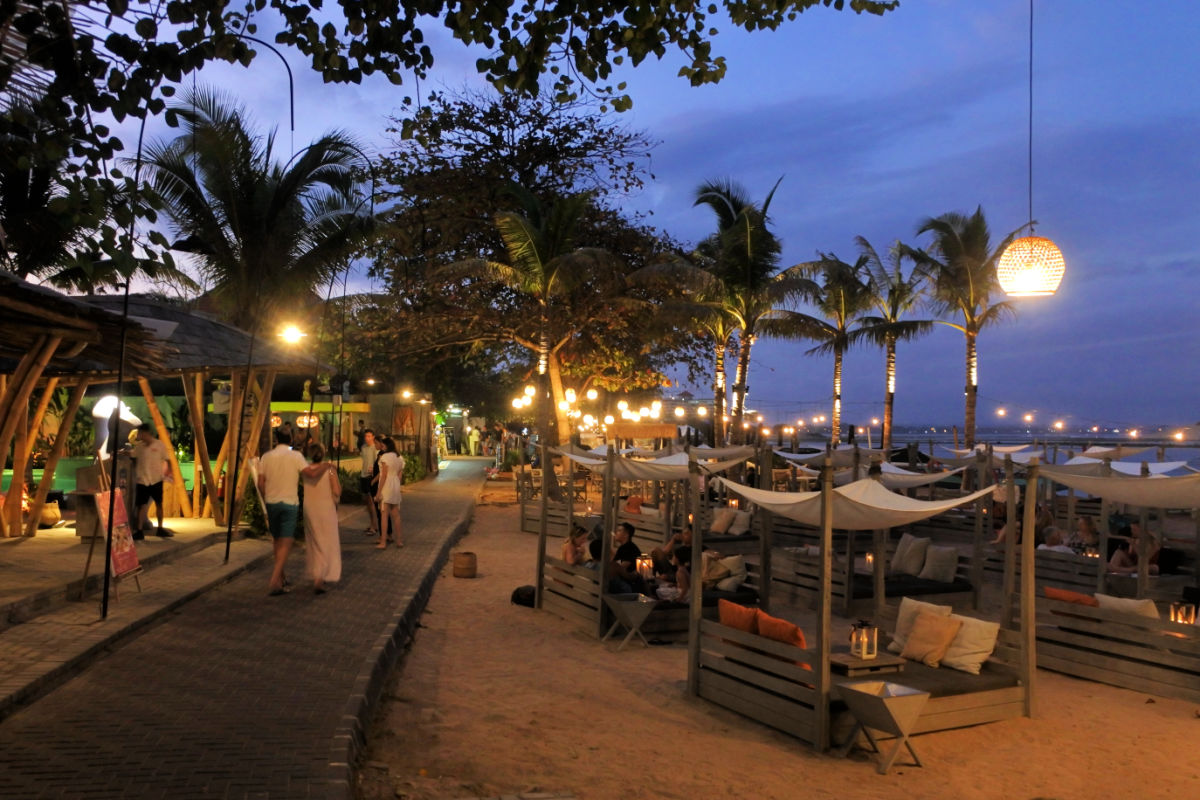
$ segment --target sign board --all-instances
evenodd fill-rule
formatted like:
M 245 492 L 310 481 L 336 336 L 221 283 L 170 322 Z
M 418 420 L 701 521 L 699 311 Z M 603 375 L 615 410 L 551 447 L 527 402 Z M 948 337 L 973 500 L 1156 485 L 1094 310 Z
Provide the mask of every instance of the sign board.
M 113 576 L 118 577 L 141 570 L 129 522 L 127 510 L 121 490 L 116 489 L 116 501 L 113 505 L 114 517 L 111 557 L 111 567 Z M 109 491 L 96 493 L 99 521 L 102 531 L 107 531 L 110 502 Z

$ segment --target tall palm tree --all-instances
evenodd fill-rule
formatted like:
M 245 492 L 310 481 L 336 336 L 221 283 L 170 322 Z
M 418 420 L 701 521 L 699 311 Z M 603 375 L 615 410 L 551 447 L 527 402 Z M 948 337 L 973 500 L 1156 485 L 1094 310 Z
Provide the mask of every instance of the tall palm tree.
M 626 274 L 617 258 L 603 249 L 576 247 L 576 236 L 581 218 L 592 201 L 591 193 L 579 193 L 544 204 L 524 188 L 514 185 L 509 191 L 522 211 L 498 211 L 493 218 L 504 245 L 507 261 L 469 259 L 451 264 L 436 270 L 443 280 L 488 280 L 500 283 L 530 302 L 535 310 L 532 325 L 518 326 L 508 334 L 512 341 L 536 354 L 538 374 L 548 380 L 556 424 L 546 433 L 552 445 L 569 430 L 569 419 L 559 403 L 565 396 L 559 353 L 578 336 L 581 327 L 606 309 L 625 304 Z
M 924 276 L 916 269 L 905 274 L 903 261 L 911 258 L 908 250 L 897 240 L 888 250 L 888 259 L 886 265 L 873 246 L 862 236 L 855 239 L 865 263 L 870 303 L 878 313 L 861 317 L 858 328 L 851 335 L 852 343 L 864 339 L 885 349 L 885 402 L 881 440 L 881 446 L 886 456 L 891 447 L 896 379 L 896 347 L 898 341 L 909 340 L 929 331 L 934 323 L 929 320 L 912 320 L 904 318 L 921 302 Z
M 844 355 L 852 343 L 851 324 L 871 305 L 871 293 L 866 280 L 867 257 L 861 255 L 853 265 L 842 261 L 832 254 L 821 253 L 818 260 L 797 265 L 796 269 L 808 276 L 819 277 L 819 290 L 810 297 L 821 316 L 799 315 L 794 324 L 802 336 L 819 341 L 818 345 L 810 350 L 809 354 L 833 354 L 834 358 L 831 424 L 831 440 L 836 443 L 840 436 L 842 401 L 842 379 Z
M 700 249 L 712 255 L 712 271 L 720 281 L 720 289 L 713 299 L 726 310 L 738 331 L 738 349 L 735 373 L 732 422 L 734 437 L 744 442 L 743 420 L 752 347 L 759 332 L 759 323 L 772 316 L 777 304 L 809 291 L 812 287 L 796 273 L 777 273 L 781 244 L 770 230 L 768 212 L 778 181 L 760 206 L 754 204 L 741 186 L 729 180 L 708 181 L 697 190 L 694 205 L 707 205 L 717 218 L 717 231 L 704 242 Z M 714 424 L 724 417 L 714 406 Z M 723 347 L 719 355 L 723 362 Z M 718 404 L 724 405 L 723 395 Z
M 337 131 L 326 133 L 283 164 L 276 160 L 274 131 L 262 137 L 251 132 L 244 111 L 220 93 L 198 89 L 172 110 L 182 122 L 183 132 L 172 141 L 151 144 L 145 157 L 151 185 L 162 199 L 178 240 L 173 248 L 196 255 L 199 269 L 235 324 L 255 331 L 269 314 L 310 292 L 333 276 L 345 257 L 373 231 L 372 219 L 365 215 L 356 170 L 362 167 L 361 150 L 348 135 Z
M 1000 289 L 996 274 L 996 264 L 1004 251 L 1020 232 L 1020 228 L 1008 234 L 995 248 L 991 248 L 989 228 L 980 206 L 971 216 L 952 211 L 935 218 L 926 218 L 918 224 L 917 234 L 931 233 L 934 237 L 928 250 L 907 250 L 930 283 L 936 309 L 943 315 L 952 314 L 961 316 L 961 324 L 944 320 L 937 320 L 962 332 L 966 341 L 965 366 L 966 370 L 964 432 L 966 447 L 974 448 L 978 386 L 977 338 L 985 327 L 1015 316 L 1015 306 L 1008 301 L 992 302 Z

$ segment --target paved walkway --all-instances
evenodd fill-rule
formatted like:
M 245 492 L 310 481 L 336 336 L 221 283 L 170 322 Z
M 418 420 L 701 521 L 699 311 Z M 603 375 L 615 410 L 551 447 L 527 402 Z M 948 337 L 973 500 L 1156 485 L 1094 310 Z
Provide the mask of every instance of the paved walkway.
M 416 626 L 420 611 L 453 542 L 465 532 L 483 481 L 484 459 L 453 460 L 438 477 L 407 488 L 403 505 L 405 549 L 374 550 L 375 540 L 362 534 L 362 510 L 343 526 L 343 578 L 339 586 L 319 597 L 303 586 L 283 597 L 266 597 L 266 569 L 249 572 L 173 607 L 161 620 L 102 655 L 83 672 L 0 722 L 0 798 L 112 798 L 344 798 L 352 795 L 351 768 L 383 679 Z M 0 632 L 0 653 L 7 653 L 17 634 L 27 637 L 22 663 L 39 663 L 51 672 L 72 637 L 82 639 L 98 625 L 117 633 L 135 617 L 133 595 L 126 586 L 118 611 L 101 625 L 83 603 L 50 612 Z M 170 574 L 201 573 L 224 553 L 213 547 L 148 572 L 145 613 L 161 613 L 172 601 L 166 589 Z M 241 557 L 247 565 L 270 561 L 260 542 L 248 541 Z M 302 556 L 295 556 L 289 571 L 294 581 L 303 574 Z M 27 641 L 41 627 L 46 631 L 38 642 Z

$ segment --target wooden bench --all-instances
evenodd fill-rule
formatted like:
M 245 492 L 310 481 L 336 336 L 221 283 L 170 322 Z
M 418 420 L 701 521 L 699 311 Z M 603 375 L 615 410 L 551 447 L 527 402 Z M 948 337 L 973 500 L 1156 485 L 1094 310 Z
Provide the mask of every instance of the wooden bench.
M 1152 695 L 1200 702 L 1200 626 L 1190 625 L 1038 597 L 1037 662 L 1039 667 Z

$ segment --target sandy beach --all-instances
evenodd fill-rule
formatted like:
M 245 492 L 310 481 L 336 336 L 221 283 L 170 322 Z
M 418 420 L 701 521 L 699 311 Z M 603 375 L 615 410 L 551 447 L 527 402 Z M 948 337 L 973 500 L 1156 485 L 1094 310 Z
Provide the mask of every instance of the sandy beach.
M 435 589 L 411 651 L 389 685 L 384 704 L 369 733 L 367 753 L 360 770 L 360 796 L 366 800 L 397 797 L 412 800 L 491 797 L 522 792 L 542 792 L 591 800 L 654 798 L 968 798 L 1179 798 L 1200 796 L 1200 707 L 1188 702 L 1158 698 L 1038 670 L 1035 717 L 919 736 L 913 743 L 925 767 L 896 766 L 886 777 L 875 773 L 872 754 L 857 749 L 844 759 L 817 753 L 806 744 L 686 694 L 686 649 L 683 644 L 651 647 L 633 643 L 621 653 L 554 616 L 510 604 L 512 588 L 533 582 L 537 537 L 520 532 L 511 485 L 500 485 L 484 493 L 470 533 L 459 546 L 478 555 L 476 579 L 455 579 L 448 566 Z M 804 625 L 804 611 L 775 611 Z

